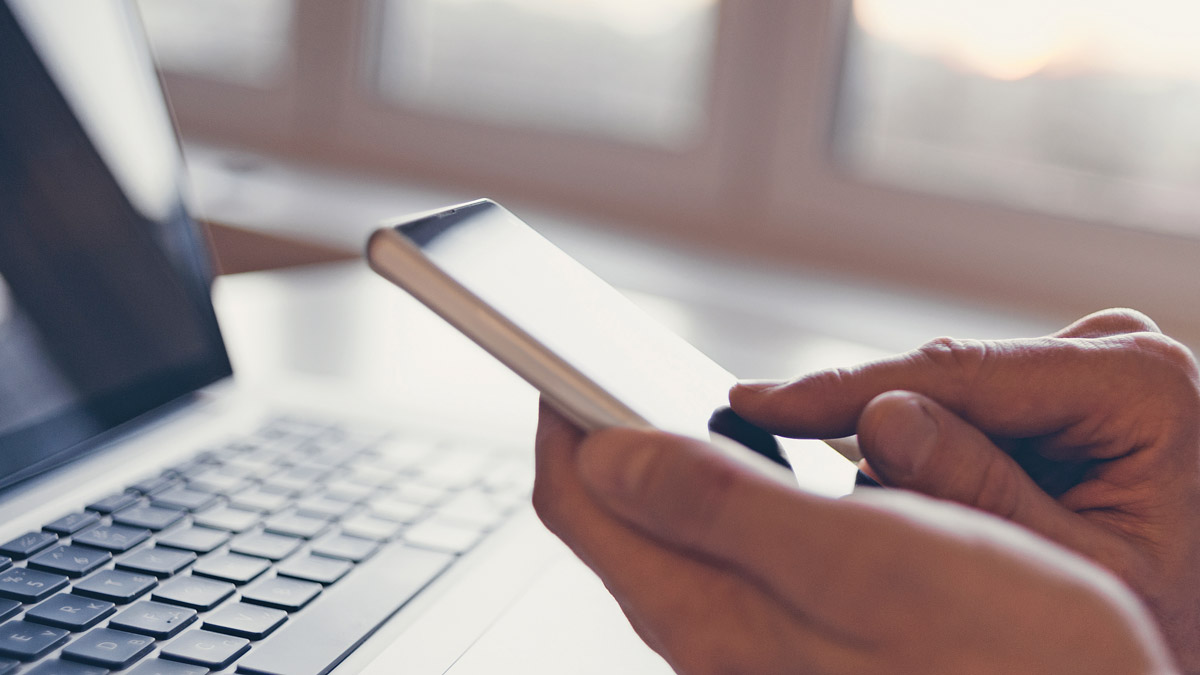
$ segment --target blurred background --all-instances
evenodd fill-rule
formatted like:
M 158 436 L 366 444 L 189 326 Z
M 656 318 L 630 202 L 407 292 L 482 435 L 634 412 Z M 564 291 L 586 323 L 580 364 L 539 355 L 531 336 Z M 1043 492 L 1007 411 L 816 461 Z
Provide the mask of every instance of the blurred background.
M 1048 327 L 1106 306 L 1137 306 L 1194 346 L 1200 339 L 1200 6 L 1191 0 L 418 0 L 137 0 L 189 155 L 200 215 L 356 249 L 379 218 L 486 194 L 531 220 L 565 225 L 562 243 L 607 252 L 608 267 L 629 287 L 709 284 L 694 299 L 754 304 L 825 327 L 841 321 L 847 337 L 894 349 L 950 331 L 1020 332 Z M 671 256 L 730 265 L 745 274 L 706 278 L 702 262 L 669 277 L 659 268 Z M 739 287 L 740 280 L 769 271 L 757 287 Z M 977 322 L 943 320 L 973 311 Z M 903 322 L 914 315 L 926 320 L 918 329 Z

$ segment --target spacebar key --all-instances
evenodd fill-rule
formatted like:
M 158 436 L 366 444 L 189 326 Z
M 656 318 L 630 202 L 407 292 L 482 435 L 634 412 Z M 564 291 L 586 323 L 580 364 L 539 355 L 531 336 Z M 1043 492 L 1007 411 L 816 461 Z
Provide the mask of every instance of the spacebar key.
M 238 663 L 237 672 L 259 675 L 323 675 L 329 672 L 419 591 L 443 571 L 453 559 L 451 555 L 393 544 L 360 565 L 343 580 L 328 588 L 303 611 L 289 619 L 287 623 L 257 646 Z

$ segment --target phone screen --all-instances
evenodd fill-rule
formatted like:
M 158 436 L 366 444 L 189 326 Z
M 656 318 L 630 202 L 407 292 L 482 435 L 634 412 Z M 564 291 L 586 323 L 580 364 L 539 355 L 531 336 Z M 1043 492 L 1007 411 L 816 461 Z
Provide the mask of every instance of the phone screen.
M 830 496 L 845 495 L 855 483 L 855 466 L 821 441 L 776 438 L 732 414 L 728 407 L 728 391 L 737 379 L 675 333 L 665 328 L 617 291 L 498 204 L 485 199 L 420 217 L 393 228 L 429 260 L 408 259 L 410 264 L 430 263 L 466 290 L 653 427 L 701 439 L 712 439 L 714 433 L 733 439 L 779 464 L 790 465 L 801 487 Z M 371 254 L 373 267 L 420 297 L 410 284 L 420 275 L 391 268 Z M 485 308 L 476 308 L 480 319 L 490 315 Z M 425 298 L 426 303 L 438 311 L 437 303 Z

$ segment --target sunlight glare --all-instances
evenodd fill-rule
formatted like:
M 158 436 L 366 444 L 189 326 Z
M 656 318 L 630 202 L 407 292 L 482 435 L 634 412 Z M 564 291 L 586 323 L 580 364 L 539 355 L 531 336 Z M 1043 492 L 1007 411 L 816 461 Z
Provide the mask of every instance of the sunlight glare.
M 1194 32 L 1200 24 L 1200 3 L 1184 0 L 1012 0 L 1003 3 L 974 0 L 854 0 L 855 17 L 862 28 L 871 35 L 916 53 L 938 57 L 952 64 L 1000 80 L 1017 80 L 1042 72 L 1104 72 L 1149 77 L 1200 79 L 1200 43 Z

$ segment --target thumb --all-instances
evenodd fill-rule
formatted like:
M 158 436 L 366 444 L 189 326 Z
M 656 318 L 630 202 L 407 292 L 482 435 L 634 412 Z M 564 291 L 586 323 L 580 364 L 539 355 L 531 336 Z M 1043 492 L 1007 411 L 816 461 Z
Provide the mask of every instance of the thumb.
M 1085 518 L 1063 507 L 1037 485 L 1017 463 L 979 430 L 927 397 L 907 391 L 891 391 L 874 398 L 867 406 L 859 422 L 859 445 L 870 468 L 884 484 L 907 489 L 974 507 L 1013 521 L 1072 548 L 1086 552 L 1094 551 L 1099 539 L 1111 536 Z

